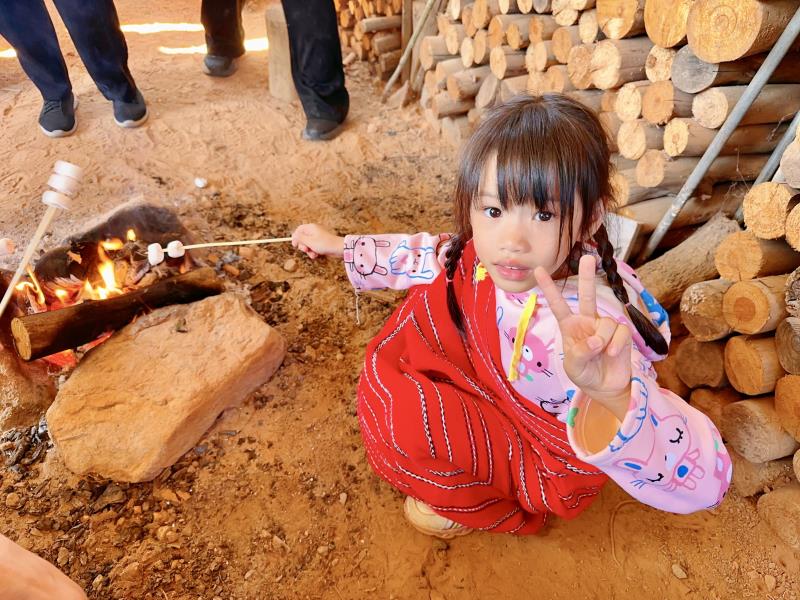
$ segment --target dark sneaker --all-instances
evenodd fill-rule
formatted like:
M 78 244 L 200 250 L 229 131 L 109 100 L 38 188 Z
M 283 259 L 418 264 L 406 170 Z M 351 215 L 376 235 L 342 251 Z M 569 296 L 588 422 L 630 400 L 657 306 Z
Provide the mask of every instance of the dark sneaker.
M 120 127 L 129 128 L 134 128 L 143 124 L 148 119 L 148 111 L 143 97 L 140 91 L 137 90 L 135 99 L 131 102 L 126 102 L 115 100 L 112 102 L 115 121 Z
M 238 60 L 236 58 L 213 55 L 206 55 L 203 62 L 203 72 L 208 75 L 214 77 L 227 77 L 233 74 L 237 69 L 237 64 Z
M 61 100 L 53 100 L 45 101 L 39 117 L 39 122 L 40 128 L 45 135 L 55 138 L 69 136 L 76 130 L 77 124 L 75 116 L 75 110 L 78 104 L 77 99 L 71 92 L 67 97 Z
M 302 138 L 306 140 L 315 141 L 325 141 L 333 139 L 340 133 L 343 128 L 343 122 L 339 122 L 332 120 L 313 118 L 309 118 L 306 126 L 302 133 Z

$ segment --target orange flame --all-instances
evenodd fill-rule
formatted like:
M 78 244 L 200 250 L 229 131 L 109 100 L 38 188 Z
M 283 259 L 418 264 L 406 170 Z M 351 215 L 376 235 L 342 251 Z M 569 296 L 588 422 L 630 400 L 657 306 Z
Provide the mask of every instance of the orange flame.
M 137 237 L 135 232 L 133 229 L 129 229 L 126 233 L 126 239 L 131 242 L 137 241 Z

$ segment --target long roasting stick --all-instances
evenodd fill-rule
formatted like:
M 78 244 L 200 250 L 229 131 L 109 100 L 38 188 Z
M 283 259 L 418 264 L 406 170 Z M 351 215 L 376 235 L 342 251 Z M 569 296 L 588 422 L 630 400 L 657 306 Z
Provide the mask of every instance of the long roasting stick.
M 164 248 L 160 244 L 156 243 L 148 245 L 147 252 L 149 263 L 154 266 L 163 262 L 165 255 L 175 259 L 184 256 L 186 250 L 190 249 L 247 245 L 280 243 L 289 242 L 293 239 L 290 237 L 275 238 L 251 240 L 216 242 L 186 245 L 177 240 L 171 242 Z

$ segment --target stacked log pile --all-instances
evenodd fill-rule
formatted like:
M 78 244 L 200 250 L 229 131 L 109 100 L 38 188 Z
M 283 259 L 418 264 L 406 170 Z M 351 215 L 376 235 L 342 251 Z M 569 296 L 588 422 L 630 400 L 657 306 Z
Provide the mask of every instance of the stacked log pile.
M 402 0 L 334 0 L 338 18 L 340 38 L 343 47 L 350 50 L 357 59 L 374 63 L 378 76 L 382 79 L 388 79 L 398 64 L 402 53 L 401 25 Z

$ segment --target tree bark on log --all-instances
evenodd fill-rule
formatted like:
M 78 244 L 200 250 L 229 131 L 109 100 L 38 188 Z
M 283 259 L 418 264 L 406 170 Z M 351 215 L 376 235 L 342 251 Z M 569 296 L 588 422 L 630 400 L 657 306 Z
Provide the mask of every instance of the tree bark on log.
M 661 81 L 652 83 L 645 92 L 642 99 L 642 116 L 651 123 L 659 125 L 665 124 L 674 117 L 692 117 L 693 96 L 675 89 L 671 81 Z
M 699 282 L 689 286 L 682 295 L 680 306 L 680 311 L 684 324 L 694 338 L 701 342 L 709 342 L 723 339 L 731 333 L 732 329 L 723 316 L 723 295 L 733 283 L 724 279 L 716 279 L 708 281 Z
M 712 279 L 717 276 L 713 258 L 717 247 L 728 234 L 739 231 L 737 222 L 720 215 L 716 215 L 684 242 L 661 256 L 641 266 L 637 272 L 642 283 L 667 311 L 677 305 L 685 289 L 691 284 Z
M 675 194 L 679 191 L 696 166 L 700 159 L 696 157 L 680 157 L 672 159 L 663 151 L 655 150 L 648 150 L 639 161 L 636 170 L 637 183 L 644 187 L 651 187 L 669 190 Z M 725 181 L 754 181 L 770 155 L 743 155 L 741 156 L 720 156 L 711 165 L 704 179 L 704 183 L 717 183 Z
M 746 460 L 755 463 L 761 463 L 786 457 L 794 453 L 800 445 L 781 425 L 772 397 L 758 399 L 751 399 L 734 402 L 724 407 L 722 413 L 723 435 L 729 445 Z
M 741 281 L 755 279 L 761 277 L 786 273 L 800 265 L 800 254 L 790 248 L 782 241 L 758 239 L 750 230 L 731 234 L 720 245 L 715 255 L 715 265 L 722 278 L 732 281 Z M 783 289 L 780 296 L 783 303 Z
M 676 352 L 678 370 L 678 374 L 682 381 L 691 389 L 701 387 L 722 388 L 728 385 L 728 380 L 726 375 L 724 358 L 725 344 L 717 341 L 709 342 L 701 342 L 689 336 L 681 343 Z
M 116 331 L 129 323 L 138 315 L 153 309 L 169 305 L 193 302 L 223 292 L 223 285 L 211 268 L 199 268 L 123 295 L 99 301 L 88 301 L 61 309 L 18 317 L 11 321 L 11 330 L 18 353 L 25 360 L 33 360 L 66 350 L 73 349 L 94 340 L 107 331 Z
M 598 23 L 605 35 L 609 38 L 615 40 L 636 36 L 645 32 L 644 13 L 645 0 L 598 0 L 596 5 Z
M 716 135 L 717 130 L 704 127 L 691 118 L 674 118 L 666 126 L 664 133 L 664 148 L 668 155 L 673 157 L 684 156 L 702 156 Z M 778 126 L 774 124 L 754 125 L 739 127 L 733 132 L 720 151 L 720 155 L 751 154 L 763 154 L 770 153 L 777 145 L 789 125 L 785 123 Z
M 715 390 L 699 388 L 692 391 L 689 403 L 707 416 L 718 430 L 722 431 L 722 412 L 725 407 L 734 402 L 741 400 L 741 396 L 729 387 Z
M 800 109 L 800 84 L 769 84 L 764 86 L 751 106 L 742 118 L 739 126 L 769 123 L 778 123 L 788 118 Z M 715 129 L 721 127 L 748 86 L 727 86 L 709 89 L 695 96 L 692 105 L 692 114 L 699 124 L 710 129 Z
M 710 63 L 720 63 L 737 60 L 742 57 L 770 50 L 796 11 L 798 4 L 796 0 L 778 0 L 767 2 L 761 2 L 757 0 L 697 0 L 690 8 L 687 24 L 687 40 L 693 51 L 699 58 Z
M 777 326 L 775 338 L 777 355 L 782 368 L 789 373 L 793 375 L 800 375 L 800 318 L 796 317 L 787 317 Z
M 800 376 L 796 375 L 786 375 L 777 382 L 775 390 L 775 408 L 782 427 L 796 440 L 800 439 Z
M 644 7 L 644 24 L 648 37 L 658 46 L 665 48 L 671 48 L 684 44 L 686 40 L 686 33 L 689 10 L 694 0 L 647 0 Z
M 599 89 L 607 89 L 616 88 L 626 83 L 646 79 L 645 66 L 648 54 L 653 46 L 652 42 L 646 37 L 627 39 L 609 39 L 597 43 L 592 56 L 591 67 L 593 72 L 592 83 Z
M 750 336 L 744 335 L 730 338 L 725 346 L 725 363 L 727 376 L 732 386 L 738 391 L 744 394 L 754 396 L 770 393 L 774 390 L 777 380 L 785 374 L 778 359 L 774 336 Z
M 786 220 L 789 213 L 800 201 L 797 190 L 785 184 L 772 182 L 766 182 L 753 186 L 743 200 L 743 211 L 744 219 L 748 229 L 758 237 L 764 239 L 776 239 L 782 237 L 785 233 Z
M 739 281 L 733 284 L 725 294 L 723 301 L 723 316 L 734 331 L 746 334 L 757 334 L 773 331 L 787 315 L 784 302 L 784 292 L 787 275 L 775 275 L 747 281 Z

